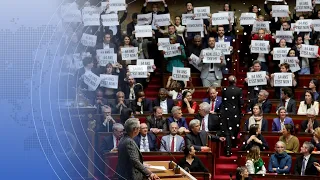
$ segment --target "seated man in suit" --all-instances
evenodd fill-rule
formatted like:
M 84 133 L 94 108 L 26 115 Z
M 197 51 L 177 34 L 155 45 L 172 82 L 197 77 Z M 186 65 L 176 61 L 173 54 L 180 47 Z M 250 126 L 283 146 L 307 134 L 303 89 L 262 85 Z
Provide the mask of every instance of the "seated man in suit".
M 315 162 L 318 163 L 318 160 L 311 154 L 314 149 L 314 145 L 310 142 L 306 142 L 308 141 L 304 142 L 302 147 L 300 149 L 300 153 L 302 153 L 302 156 L 297 157 L 295 167 L 295 175 L 302 175 L 300 176 L 309 175 L 318 175 L 318 172 L 315 166 L 314 165 Z
M 168 91 L 164 88 L 160 88 L 158 96 L 158 98 L 156 98 L 153 102 L 153 107 L 156 106 L 160 106 L 162 108 L 163 112 L 163 114 L 169 114 L 167 113 L 171 112 L 172 108 L 174 105 L 174 101 L 171 99 L 166 98 L 168 97 Z
M 178 125 L 176 122 L 172 122 L 170 125 L 170 134 L 162 137 L 161 142 L 161 144 L 160 151 L 164 152 L 168 151 L 175 152 L 181 152 L 185 144 L 184 139 L 184 138 L 179 135 L 177 135 L 178 131 Z
M 94 102 L 94 106 L 97 108 L 97 112 L 95 113 L 100 114 L 101 114 L 101 107 L 105 105 L 109 105 L 108 102 L 108 100 L 103 97 L 104 93 L 102 90 L 103 89 L 97 89 L 96 92 L 96 97 Z
M 207 91 L 209 93 L 209 97 L 204 99 L 203 98 L 203 102 L 208 102 L 206 103 L 210 104 L 210 112 L 211 114 L 215 114 L 220 112 L 220 107 L 222 102 L 222 98 L 221 96 L 217 96 L 218 94 L 218 93 L 215 87 L 209 87 Z
M 252 114 L 252 112 L 254 105 L 259 104 L 261 104 L 263 112 L 264 113 L 270 113 L 271 111 L 272 105 L 270 101 L 268 99 L 269 93 L 265 90 L 261 89 L 259 93 L 257 98 L 250 100 L 250 103 L 247 108 L 247 112 L 248 114 Z
M 128 76 L 127 80 L 128 81 L 124 83 L 121 88 L 125 95 L 125 99 L 134 100 L 136 99 L 136 95 L 138 92 L 143 90 L 143 85 L 136 83 L 136 81 L 132 76 Z
M 292 97 L 293 94 L 291 89 L 287 87 L 285 87 L 281 89 L 281 100 L 279 105 L 278 105 L 277 109 L 282 106 L 284 106 L 285 107 L 288 114 L 295 114 L 297 113 L 296 102 Z
M 190 121 L 189 126 L 191 130 L 191 132 L 190 133 L 186 135 L 186 145 L 193 145 L 195 150 L 198 151 L 209 151 L 210 149 L 208 146 L 207 139 L 210 139 L 214 141 L 219 142 L 225 141 L 225 137 L 214 136 L 207 134 L 207 132 L 201 130 L 200 127 L 200 122 L 198 119 L 194 119 Z M 209 136 L 208 138 L 206 137 Z
M 306 118 L 307 116 L 307 120 L 302 121 L 301 124 L 301 132 L 312 133 L 314 133 L 314 131 L 318 126 L 319 128 L 319 123 L 315 118 L 316 114 L 316 110 L 315 112 L 314 108 L 309 108 L 307 111 Z
M 148 128 L 146 124 L 145 123 L 141 123 L 140 126 L 140 133 L 135 138 L 134 136 L 134 141 L 135 141 L 140 150 L 140 152 L 144 152 L 157 151 L 156 136 L 152 133 L 148 133 Z
M 133 100 L 133 106 L 132 108 L 136 115 L 137 114 L 142 114 L 151 113 L 152 111 L 152 104 L 151 100 L 150 100 L 146 98 L 145 99 L 145 95 L 144 91 L 139 91 L 136 96 L 137 96 L 137 98 L 134 102 Z
M 112 118 L 111 113 L 111 108 L 108 106 L 105 105 L 101 107 L 101 110 L 103 115 L 101 116 L 102 120 L 98 122 L 102 122 L 100 126 L 99 132 L 111 132 L 112 129 L 113 131 L 113 125 L 116 124 L 116 121 Z
M 125 96 L 123 92 L 122 91 L 118 91 L 116 94 L 117 99 L 116 100 L 115 105 L 113 105 L 112 109 L 112 113 L 115 114 L 121 114 L 122 109 L 128 108 L 128 107 L 130 103 L 126 100 L 124 98 Z
M 167 121 L 169 121 L 166 123 L 171 124 L 172 122 L 176 122 L 178 124 L 179 128 L 178 132 L 181 134 L 181 133 L 185 132 L 187 133 L 191 131 L 188 130 L 188 126 L 185 118 L 181 116 L 183 115 L 181 109 L 182 108 L 178 106 L 174 106 L 172 109 L 172 116 L 168 117 Z
M 123 131 L 124 129 L 123 125 L 119 123 L 115 123 L 113 126 L 113 134 L 109 136 L 104 137 L 100 149 L 101 156 L 102 155 L 108 152 L 117 152 L 118 150 L 118 145 L 120 140 L 123 135 Z
M 156 134 L 160 132 L 167 131 L 168 128 L 167 121 L 162 115 L 163 110 L 162 109 L 160 106 L 155 106 L 153 109 L 153 114 L 147 117 L 146 119 L 146 123 L 148 127 L 149 128 L 147 129 Z
M 211 106 L 206 102 L 204 102 L 199 105 L 199 112 L 195 117 L 195 119 L 198 119 L 201 123 L 201 128 L 199 129 L 206 131 L 219 131 L 221 130 L 220 119 L 218 115 L 216 114 L 211 114 L 210 112 Z

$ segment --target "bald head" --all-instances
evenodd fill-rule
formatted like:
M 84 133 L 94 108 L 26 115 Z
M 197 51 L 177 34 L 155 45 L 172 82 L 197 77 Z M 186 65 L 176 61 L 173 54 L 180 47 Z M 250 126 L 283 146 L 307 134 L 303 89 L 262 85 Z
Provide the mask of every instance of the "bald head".
M 235 84 L 236 82 L 237 81 L 235 76 L 234 75 L 230 75 L 228 78 L 229 84 Z
M 145 136 L 146 136 L 148 132 L 148 128 L 146 123 L 141 123 L 140 126 L 140 135 Z

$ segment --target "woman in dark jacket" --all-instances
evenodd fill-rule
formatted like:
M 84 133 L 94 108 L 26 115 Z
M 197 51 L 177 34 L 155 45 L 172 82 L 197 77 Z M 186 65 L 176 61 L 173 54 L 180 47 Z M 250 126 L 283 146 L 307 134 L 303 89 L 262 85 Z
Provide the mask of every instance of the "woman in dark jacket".
M 271 156 L 269 161 L 268 170 L 270 172 L 280 174 L 287 174 L 290 172 L 291 164 L 292 166 L 292 161 L 291 156 L 286 153 L 286 146 L 284 142 L 280 141 L 278 141 L 275 146 L 275 148 L 276 152 L 272 155 Z
M 246 139 L 248 140 L 245 140 L 244 144 L 241 149 L 242 151 L 246 151 L 250 149 L 255 145 L 255 146 L 259 146 L 259 147 L 262 151 L 267 150 L 269 150 L 269 147 L 265 139 L 259 132 L 259 125 L 257 124 L 253 124 L 250 126 L 249 133 L 249 138 Z

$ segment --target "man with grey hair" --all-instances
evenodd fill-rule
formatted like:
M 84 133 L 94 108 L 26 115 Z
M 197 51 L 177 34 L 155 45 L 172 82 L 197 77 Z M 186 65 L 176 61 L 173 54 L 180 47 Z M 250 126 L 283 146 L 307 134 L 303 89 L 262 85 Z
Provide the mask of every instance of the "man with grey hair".
M 100 127 L 99 132 L 111 132 L 112 129 L 113 131 L 113 124 L 117 123 L 116 122 L 112 117 L 111 115 L 111 111 L 112 111 L 110 106 L 104 105 L 105 106 L 101 106 L 102 118 L 101 116 L 102 120 L 99 122 L 103 122 L 102 123 Z
M 198 113 L 195 117 L 195 119 L 197 119 L 201 122 L 201 126 L 200 129 L 206 131 L 219 131 L 222 129 L 220 123 L 220 119 L 218 115 L 216 114 L 212 114 L 210 113 L 211 107 L 209 103 L 205 102 L 204 102 L 199 105 L 199 108 Z
M 158 98 L 155 99 L 152 104 L 153 104 L 153 107 L 158 106 L 160 106 L 162 108 L 163 112 L 163 114 L 168 114 L 172 109 L 174 105 L 174 101 L 171 99 L 166 98 L 168 97 L 168 92 L 165 88 L 161 88 L 159 89 Z
M 269 92 L 265 90 L 261 89 L 259 93 L 257 98 L 256 98 L 249 100 L 249 104 L 250 103 L 247 108 L 247 110 L 246 110 L 248 114 L 252 114 L 252 112 L 254 105 L 258 104 L 262 104 L 261 105 L 263 112 L 264 113 L 270 113 L 272 108 L 272 104 L 268 98 L 269 94 Z
M 115 123 L 113 126 L 113 134 L 105 137 L 104 136 L 103 141 L 100 148 L 100 151 L 103 156 L 104 153 L 111 152 L 117 152 L 118 150 L 118 148 L 119 142 L 123 135 L 123 131 L 124 129 L 123 125 L 119 123 Z
M 185 132 L 189 132 L 187 123 L 185 118 L 181 116 L 183 115 L 181 109 L 182 108 L 178 106 L 174 106 L 172 109 L 172 116 L 171 116 L 167 118 L 168 124 L 172 124 L 170 123 L 175 122 L 178 124 L 179 128 L 179 133 Z
M 218 142 L 222 142 L 226 140 L 225 139 L 224 137 L 215 136 L 208 134 L 204 131 L 200 129 L 200 122 L 198 119 L 194 119 L 190 121 L 189 126 L 191 131 L 190 133 L 186 135 L 186 145 L 193 145 L 195 150 L 200 151 L 209 151 L 210 149 L 208 146 L 207 139 Z M 208 135 L 208 138 L 207 137 Z
M 179 128 L 177 123 L 176 122 L 172 122 L 170 125 L 169 130 L 170 128 L 170 134 L 162 137 L 161 142 L 161 144 L 160 151 L 164 152 L 168 151 L 175 152 L 181 152 L 183 147 L 184 147 L 185 141 L 184 143 L 184 138 L 178 135 L 177 136 L 178 130 Z
M 312 154 L 313 149 L 314 151 L 314 145 L 310 142 L 307 141 L 303 143 L 303 145 L 300 149 L 300 153 L 302 153 L 302 156 L 297 157 L 295 166 L 294 171 L 295 171 L 295 175 L 302 175 L 300 176 L 309 175 L 318 175 L 318 172 L 314 165 L 314 163 L 318 163 L 318 161 Z
M 307 116 L 307 120 L 302 121 L 301 124 L 301 132 L 312 133 L 313 133 L 316 128 L 319 127 L 319 122 L 315 119 L 316 115 L 316 112 L 314 108 L 309 108 L 307 111 L 306 118 Z
M 130 118 L 125 122 L 124 126 L 126 133 L 124 137 L 121 140 L 119 144 L 118 161 L 116 171 L 119 180 L 125 180 L 129 179 L 134 180 L 149 179 L 154 180 L 159 178 L 156 174 L 152 173 L 148 168 L 143 165 L 143 160 L 142 155 L 133 139 L 135 137 L 139 134 L 140 126 L 140 124 L 139 119 L 135 118 Z

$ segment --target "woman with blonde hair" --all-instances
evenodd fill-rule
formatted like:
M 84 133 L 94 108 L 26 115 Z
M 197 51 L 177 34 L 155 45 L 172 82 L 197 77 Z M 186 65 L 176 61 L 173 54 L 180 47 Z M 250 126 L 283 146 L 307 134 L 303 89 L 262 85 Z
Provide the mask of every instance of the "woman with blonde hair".
M 249 151 L 248 155 L 247 156 L 246 166 L 248 170 L 249 174 L 264 174 L 266 173 L 266 169 L 264 165 L 264 163 L 260 156 L 260 148 L 257 146 L 253 146 Z
M 258 124 L 261 131 L 268 131 L 268 122 L 267 120 L 263 118 L 263 112 L 262 108 L 260 104 L 257 104 L 253 106 L 252 112 L 252 116 L 245 122 L 244 131 L 248 131 L 251 125 L 254 124 Z
M 318 127 L 314 130 L 313 137 L 310 142 L 315 146 L 315 149 L 313 153 L 316 154 L 320 154 L 320 127 Z

